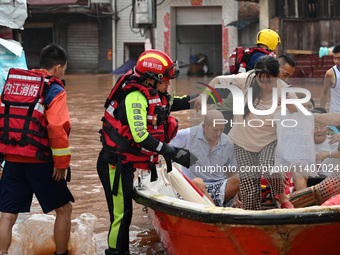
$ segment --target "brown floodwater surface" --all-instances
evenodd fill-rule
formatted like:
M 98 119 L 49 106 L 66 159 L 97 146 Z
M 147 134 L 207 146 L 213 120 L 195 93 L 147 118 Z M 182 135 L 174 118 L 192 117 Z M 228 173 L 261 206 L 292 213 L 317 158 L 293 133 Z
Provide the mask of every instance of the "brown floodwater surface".
M 73 205 L 73 211 L 72 220 L 83 213 L 93 213 L 98 219 L 95 230 L 95 234 L 98 250 L 98 254 L 103 254 L 106 247 L 106 239 L 109 226 L 109 216 L 103 189 L 97 174 L 96 165 L 98 154 L 101 148 L 98 131 L 101 127 L 101 118 L 104 112 L 104 103 L 118 76 L 106 75 L 85 75 L 67 75 L 64 77 L 66 81 L 67 100 L 70 114 L 72 127 L 70 139 L 72 158 L 71 164 L 72 174 L 72 178 L 69 184 L 70 189 L 74 195 L 76 201 Z M 165 254 L 164 249 L 142 206 L 133 202 L 134 206 L 134 210 L 132 222 L 130 229 L 130 250 L 131 254 Z M 191 93 L 189 92 L 193 77 L 181 76 L 175 80 L 172 80 L 170 91 L 175 91 L 178 96 Z M 180 129 L 190 127 L 190 110 L 180 112 L 171 114 L 179 119 Z M 304 86 L 310 89 L 313 97 L 318 105 L 322 83 L 313 81 Z M 198 78 L 207 83 L 212 78 Z

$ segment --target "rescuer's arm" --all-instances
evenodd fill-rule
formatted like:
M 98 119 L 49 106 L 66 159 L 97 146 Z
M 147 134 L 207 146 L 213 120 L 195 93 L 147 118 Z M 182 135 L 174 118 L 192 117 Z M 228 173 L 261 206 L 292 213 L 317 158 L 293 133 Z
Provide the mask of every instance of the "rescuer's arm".
M 157 139 L 150 135 L 147 129 L 147 111 L 148 105 L 146 97 L 139 91 L 135 91 L 130 93 L 126 97 L 125 102 L 126 114 L 128 122 L 134 141 L 139 144 L 144 148 L 148 150 L 156 153 L 160 153 L 160 152 L 163 147 L 163 143 Z
M 47 129 L 49 139 L 50 147 L 52 151 L 53 160 L 54 164 L 54 169 L 53 178 L 57 181 L 63 179 L 65 175 L 65 171 L 70 165 L 71 156 L 68 138 L 70 131 L 71 126 L 69 114 L 68 109 L 66 102 L 66 93 L 64 89 L 58 85 L 53 84 L 44 102 L 48 105 L 46 112 L 45 110 L 45 115 L 48 122 Z
M 160 141 L 148 133 L 147 128 L 147 109 L 148 107 L 147 100 L 143 94 L 139 91 L 135 91 L 130 93 L 126 97 L 125 102 L 126 114 L 128 122 L 133 138 L 135 142 L 140 144 L 144 148 L 152 152 L 163 155 L 170 158 L 176 162 L 185 166 L 190 164 L 190 152 L 186 150 L 177 148 L 171 145 L 169 145 Z
M 198 94 L 194 95 L 187 95 L 180 97 L 174 97 L 173 104 L 171 108 L 171 111 L 177 111 L 181 110 L 190 109 L 190 104 L 191 100 L 192 100 L 198 97 L 200 95 Z

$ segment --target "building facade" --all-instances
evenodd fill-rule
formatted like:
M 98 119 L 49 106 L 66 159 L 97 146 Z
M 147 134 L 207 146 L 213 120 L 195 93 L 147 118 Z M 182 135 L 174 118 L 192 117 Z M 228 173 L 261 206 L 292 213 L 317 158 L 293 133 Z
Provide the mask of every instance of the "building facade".
M 55 0 L 51 1 L 37 0 L 28 0 L 28 7 L 30 14 L 26 21 L 22 33 L 22 44 L 26 53 L 28 68 L 36 68 L 39 64 L 39 52 L 48 43 L 55 42 L 63 46 L 69 53 L 68 72 L 108 73 L 123 65 L 130 59 L 136 59 L 146 48 L 150 47 L 165 51 L 174 59 L 178 59 L 181 67 L 181 73 L 202 74 L 203 62 L 205 66 L 204 72 L 211 74 L 220 74 L 228 69 L 228 57 L 231 51 L 237 46 L 238 38 L 238 31 L 236 27 L 226 25 L 238 19 L 238 2 L 233 0 L 165 0 L 161 1 L 151 0 L 143 1 L 155 4 L 155 23 L 151 26 L 135 27 L 135 14 L 136 0 L 129 2 L 123 0 Z M 201 63 L 195 63 L 203 60 Z
M 323 42 L 327 42 L 330 47 L 339 42 L 340 34 L 336 28 L 339 26 L 340 8 L 339 1 L 307 0 L 261 0 L 255 1 L 218 0 L 65 0 L 27 0 L 29 14 L 24 25 L 24 30 L 14 33 L 20 39 L 26 53 L 28 68 L 38 68 L 39 53 L 43 46 L 51 42 L 56 42 L 66 48 L 70 56 L 68 72 L 108 73 L 120 67 L 130 60 L 136 60 L 145 49 L 152 47 L 166 52 L 174 59 L 179 60 L 182 74 L 208 74 L 217 75 L 228 71 L 228 58 L 235 46 L 251 47 L 256 45 L 256 33 L 261 29 L 269 27 L 279 33 L 282 39 L 278 54 L 284 54 L 294 50 L 308 50 L 313 52 L 317 51 Z M 154 23 L 147 25 L 136 25 L 137 5 L 148 4 L 153 5 Z
M 68 72 L 83 72 L 100 73 L 112 71 L 112 21 L 115 17 L 112 10 L 111 1 L 103 0 L 55 0 L 51 1 L 37 0 L 28 0 L 28 7 L 30 14 L 26 21 L 22 33 L 22 44 L 26 54 L 27 63 L 29 68 L 37 68 L 39 65 L 39 54 L 42 48 L 49 43 L 54 42 L 59 44 L 65 48 L 69 55 Z
M 151 43 L 152 47 L 163 51 L 179 61 L 181 69 L 181 73 L 187 73 L 190 67 L 194 67 L 191 62 L 198 61 L 200 57 L 204 57 L 209 69 L 208 73 L 219 74 L 226 70 L 228 65 L 227 60 L 231 50 L 236 47 L 238 39 L 238 32 L 236 28 L 227 26 L 231 21 L 237 20 L 238 9 L 238 5 L 237 1 L 231 0 L 226 1 L 220 0 L 201 1 L 197 0 L 174 0 L 154 1 L 156 5 L 156 24 L 154 28 L 150 30 L 142 28 L 133 28 L 133 6 L 127 8 L 126 2 L 122 0 L 117 0 L 117 15 L 119 18 L 116 25 L 116 62 L 117 67 L 126 62 L 130 56 L 129 52 L 134 47 L 139 54 L 138 49 L 143 48 L 145 44 Z

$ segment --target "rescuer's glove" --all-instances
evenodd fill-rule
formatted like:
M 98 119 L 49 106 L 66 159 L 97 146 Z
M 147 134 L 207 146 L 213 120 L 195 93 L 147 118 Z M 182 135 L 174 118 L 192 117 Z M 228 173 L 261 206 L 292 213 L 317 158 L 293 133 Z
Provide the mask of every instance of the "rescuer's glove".
M 174 147 L 174 146 L 166 144 L 163 144 L 163 147 L 160 153 L 166 158 L 170 158 L 171 159 L 175 162 L 179 164 L 184 166 L 184 167 L 188 168 L 195 163 L 198 159 L 194 154 L 190 153 L 190 151 L 186 149 Z

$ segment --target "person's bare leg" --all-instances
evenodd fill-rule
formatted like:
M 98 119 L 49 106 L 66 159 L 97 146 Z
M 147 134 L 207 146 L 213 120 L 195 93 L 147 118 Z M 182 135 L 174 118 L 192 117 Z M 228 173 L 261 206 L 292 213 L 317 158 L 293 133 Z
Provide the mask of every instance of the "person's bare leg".
M 228 179 L 226 186 L 225 193 L 225 198 L 224 202 L 226 202 L 228 201 L 236 195 L 239 190 L 239 176 L 240 175 L 236 174 L 229 178 Z
M 296 191 L 306 188 L 307 188 L 307 186 L 308 176 L 306 176 L 300 173 L 293 173 L 293 177 L 294 187 Z
M 11 244 L 12 238 L 12 230 L 13 226 L 15 223 L 18 216 L 18 214 L 4 213 L 1 214 L 0 223 L 0 254 L 7 254 L 9 248 Z
M 204 182 L 201 178 L 194 178 L 192 181 L 203 194 L 215 205 L 215 204 L 211 197 L 207 191 L 206 186 Z
M 71 226 L 71 222 L 72 206 L 70 202 L 62 207 L 56 209 L 56 218 L 54 228 L 54 237 L 56 245 L 56 253 L 59 254 L 65 253 L 68 249 L 68 244 L 70 237 Z
M 286 202 L 290 202 L 289 199 L 289 197 L 284 193 L 278 193 L 277 196 L 278 194 L 278 199 L 281 205 L 282 204 Z

